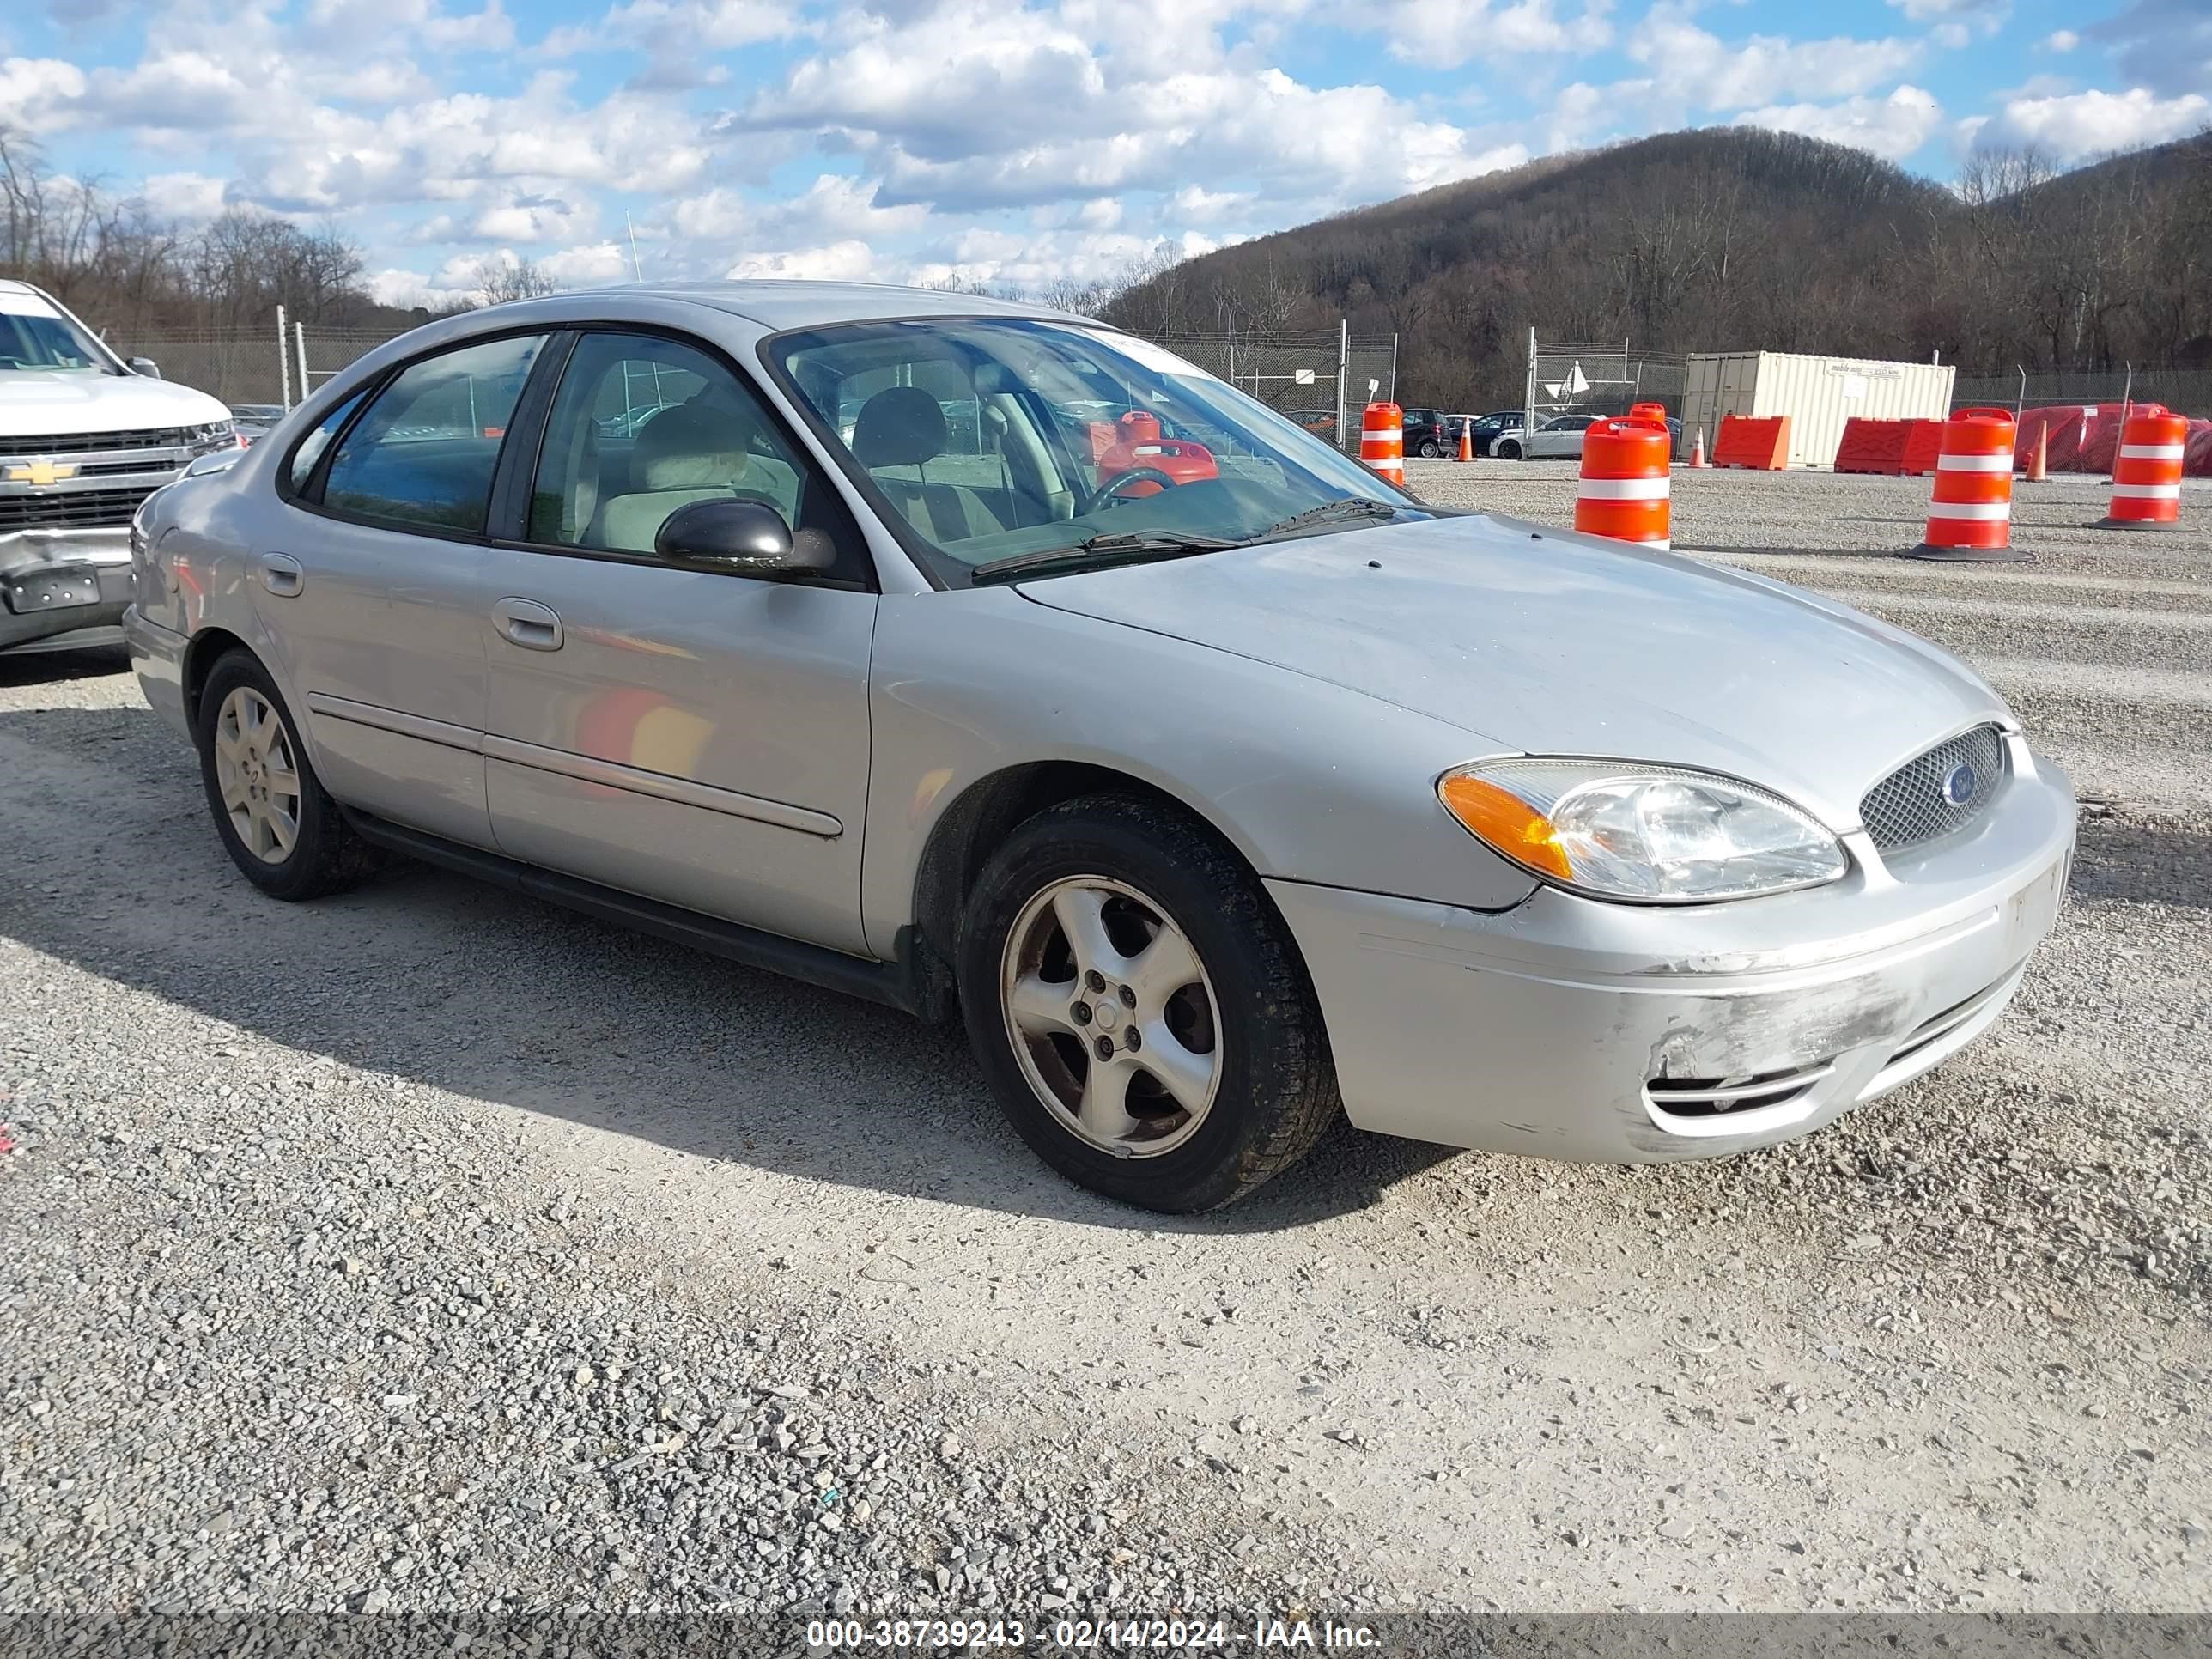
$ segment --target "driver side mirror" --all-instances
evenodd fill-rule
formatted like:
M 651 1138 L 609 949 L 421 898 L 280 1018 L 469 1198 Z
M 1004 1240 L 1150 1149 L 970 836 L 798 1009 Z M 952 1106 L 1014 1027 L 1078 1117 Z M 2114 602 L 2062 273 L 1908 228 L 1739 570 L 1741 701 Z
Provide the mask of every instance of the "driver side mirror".
M 734 497 L 694 501 L 677 509 L 662 524 L 653 541 L 656 556 L 671 562 L 705 566 L 730 574 L 770 580 L 781 580 L 830 574 L 836 563 L 835 550 L 827 534 L 818 530 L 793 531 L 776 509 L 757 501 Z
M 161 378 L 160 368 L 155 361 L 143 356 L 136 356 L 127 360 L 126 366 L 132 373 L 142 376 L 158 380 Z

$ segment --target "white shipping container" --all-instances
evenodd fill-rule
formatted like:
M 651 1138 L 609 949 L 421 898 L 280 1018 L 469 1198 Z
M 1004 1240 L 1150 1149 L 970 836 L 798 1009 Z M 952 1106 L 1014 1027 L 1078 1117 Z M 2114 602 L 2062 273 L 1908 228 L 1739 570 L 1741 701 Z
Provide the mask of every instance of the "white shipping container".
M 1709 451 L 1717 441 L 1721 417 L 1727 413 L 1756 418 L 1791 416 L 1790 466 L 1832 467 L 1848 419 L 1946 418 L 1949 412 L 1956 368 L 1952 365 L 1892 362 L 1778 353 L 1692 354 L 1687 363 L 1682 421 L 1686 433 L 1705 432 Z

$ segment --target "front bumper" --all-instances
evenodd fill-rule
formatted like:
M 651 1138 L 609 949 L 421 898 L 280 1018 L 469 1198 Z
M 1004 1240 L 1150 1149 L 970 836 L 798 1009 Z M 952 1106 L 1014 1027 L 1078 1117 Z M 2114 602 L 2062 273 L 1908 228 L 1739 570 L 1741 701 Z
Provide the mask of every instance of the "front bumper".
M 0 649 L 106 642 L 112 635 L 88 634 L 88 630 L 112 630 L 118 625 L 133 593 L 127 526 L 85 530 L 25 532 L 0 537 Z
M 2074 843 L 2075 801 L 2065 778 L 2014 739 L 2014 772 L 2005 792 L 1972 830 L 1887 866 L 1863 838 L 1848 838 L 1855 871 L 1832 886 L 1745 902 L 1675 909 L 1597 902 L 1548 888 L 1498 915 L 1274 879 L 1267 884 L 1301 946 L 1322 1005 L 1348 1115 L 1362 1128 L 1460 1146 L 1578 1161 L 1644 1163 L 1731 1153 L 1801 1136 L 1915 1077 L 1964 1047 L 2001 1014 L 2062 903 Z

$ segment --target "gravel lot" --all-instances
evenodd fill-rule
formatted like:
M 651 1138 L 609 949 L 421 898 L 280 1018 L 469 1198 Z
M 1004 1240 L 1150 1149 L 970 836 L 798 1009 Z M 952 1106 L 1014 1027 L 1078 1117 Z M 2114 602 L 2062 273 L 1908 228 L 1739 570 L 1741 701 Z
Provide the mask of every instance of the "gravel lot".
M 2090 799 L 2071 904 L 2010 1016 L 1967 1055 L 1805 1144 L 1728 1163 L 1654 1170 L 1568 1169 L 1340 1133 L 1302 1173 L 1229 1216 L 1164 1224 L 1060 1184 L 1004 1130 L 955 1036 L 413 866 L 319 906 L 272 905 L 234 877 L 205 823 L 194 769 L 107 655 L 1 660 L 0 1111 L 17 1144 L 0 1162 L 0 1610 L 730 1608 L 776 1612 L 1313 1607 L 2172 1610 L 2210 1607 L 2212 1050 L 2212 536 L 2092 535 L 2096 484 L 2022 486 L 2019 536 L 2034 566 L 1923 566 L 1868 556 L 1918 539 L 1919 481 L 1677 473 L 1677 544 L 1822 589 L 1943 641 L 1990 672 Z M 1433 462 L 1409 471 L 1432 498 L 1565 523 L 1571 467 Z M 2212 490 L 2192 484 L 2185 511 L 2212 526 Z

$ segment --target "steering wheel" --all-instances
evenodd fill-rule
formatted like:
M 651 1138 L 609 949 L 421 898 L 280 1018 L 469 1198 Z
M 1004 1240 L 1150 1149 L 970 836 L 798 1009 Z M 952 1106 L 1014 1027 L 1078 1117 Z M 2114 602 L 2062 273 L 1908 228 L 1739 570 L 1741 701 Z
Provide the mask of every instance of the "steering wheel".
M 1164 471 L 1154 467 L 1139 466 L 1121 472 L 1096 488 L 1081 511 L 1087 513 L 1110 501 L 1119 501 L 1121 498 L 1118 493 L 1127 486 L 1139 483 L 1151 483 L 1164 489 L 1176 487 L 1178 481 Z

